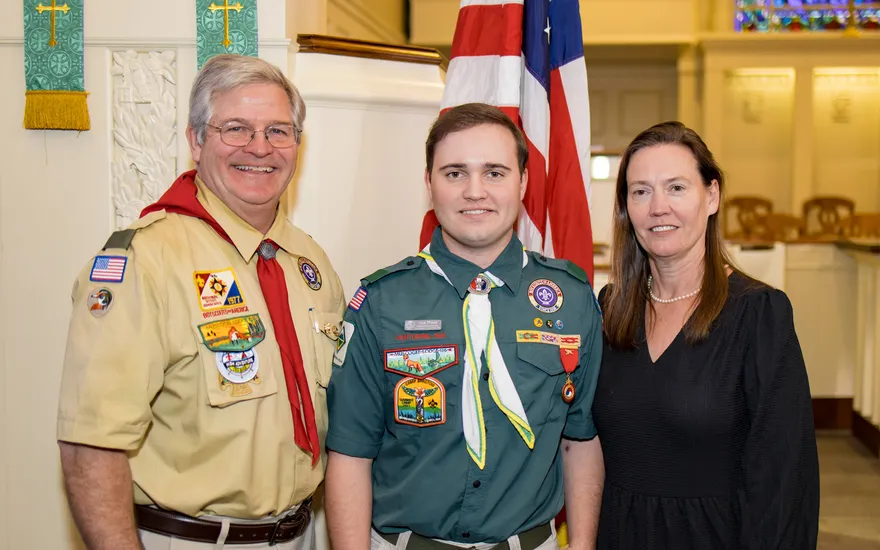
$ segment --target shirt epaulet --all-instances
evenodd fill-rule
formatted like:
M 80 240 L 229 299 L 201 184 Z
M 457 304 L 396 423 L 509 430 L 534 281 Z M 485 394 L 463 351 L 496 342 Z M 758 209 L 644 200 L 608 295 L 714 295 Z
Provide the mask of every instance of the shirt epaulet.
M 392 273 L 414 269 L 421 265 L 423 258 L 416 256 L 411 256 L 393 265 L 378 270 L 366 277 L 362 280 L 362 284 L 365 286 L 372 284 Z
M 528 252 L 536 262 L 547 267 L 567 272 L 572 276 L 584 283 L 589 283 L 588 277 L 585 271 L 576 264 L 568 260 L 549 258 L 534 252 Z
M 144 228 L 161 219 L 165 218 L 166 214 L 166 210 L 160 210 L 149 214 L 135 221 L 127 228 L 123 230 L 115 231 L 108 239 L 101 250 L 115 249 L 128 250 L 135 235 L 138 230 Z

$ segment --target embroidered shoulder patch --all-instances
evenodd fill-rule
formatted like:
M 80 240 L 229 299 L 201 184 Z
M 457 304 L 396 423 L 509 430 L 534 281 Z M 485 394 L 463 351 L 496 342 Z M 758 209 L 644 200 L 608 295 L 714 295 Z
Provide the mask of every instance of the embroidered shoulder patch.
M 424 378 L 448 368 L 458 363 L 459 356 L 457 345 L 443 345 L 439 346 L 431 346 L 385 350 L 384 357 L 385 370 L 391 372 L 417 378 Z
M 355 330 L 355 325 L 348 321 L 343 321 L 343 329 L 337 341 L 337 348 L 334 354 L 333 361 L 333 365 L 342 366 L 345 360 L 348 346 Z
M 432 378 L 419 379 L 415 378 L 404 378 L 395 386 L 394 395 L 394 401 L 395 419 L 397 423 L 420 427 L 427 427 L 446 423 L 446 407 L 445 388 L 440 382 Z
M 102 282 L 121 283 L 123 280 L 128 258 L 124 256 L 102 256 L 96 256 L 90 274 L 90 281 L 95 282 Z
M 355 293 L 348 305 L 348 307 L 354 311 L 359 311 L 363 304 L 366 299 L 368 293 L 366 289 L 361 285 Z
M 265 339 L 265 328 L 258 314 L 244 316 L 224 319 L 200 325 L 199 330 L 205 344 L 211 351 L 247 351 Z

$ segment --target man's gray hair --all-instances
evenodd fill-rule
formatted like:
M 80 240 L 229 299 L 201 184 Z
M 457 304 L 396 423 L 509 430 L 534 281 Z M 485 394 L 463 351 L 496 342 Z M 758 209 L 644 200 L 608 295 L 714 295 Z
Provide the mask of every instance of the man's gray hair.
M 294 127 L 301 132 L 305 115 L 305 105 L 297 89 L 277 67 L 259 58 L 230 54 L 222 54 L 210 58 L 196 76 L 190 96 L 189 125 L 196 133 L 199 145 L 204 143 L 207 126 L 213 114 L 212 101 L 215 96 L 243 86 L 255 84 L 275 84 L 284 90 L 288 98 Z

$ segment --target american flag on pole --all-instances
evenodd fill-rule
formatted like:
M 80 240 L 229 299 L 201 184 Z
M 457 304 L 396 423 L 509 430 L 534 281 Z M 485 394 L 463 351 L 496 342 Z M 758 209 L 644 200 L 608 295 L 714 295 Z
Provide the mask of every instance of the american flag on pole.
M 442 106 L 443 110 L 465 103 L 480 102 L 498 106 L 523 130 L 529 145 L 529 180 L 517 229 L 518 236 L 529 250 L 541 252 L 547 256 L 571 260 L 583 268 L 593 281 L 593 249 L 589 207 L 590 185 L 590 118 L 587 79 L 578 0 L 462 0 L 453 41 Z M 420 239 L 422 248 L 427 244 L 438 221 L 431 210 L 425 216 Z

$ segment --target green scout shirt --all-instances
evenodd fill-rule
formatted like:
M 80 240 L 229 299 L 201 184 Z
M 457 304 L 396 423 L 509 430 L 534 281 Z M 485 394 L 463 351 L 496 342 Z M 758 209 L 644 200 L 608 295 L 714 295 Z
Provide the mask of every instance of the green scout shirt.
M 536 437 L 532 451 L 490 396 L 485 355 L 481 356 L 479 386 L 487 437 L 485 469 L 481 470 L 468 454 L 462 429 L 461 399 L 465 344 L 462 307 L 469 285 L 482 268 L 450 253 L 437 229 L 432 237 L 431 254 L 455 287 L 430 270 L 423 257 L 411 257 L 364 280 L 345 313 L 347 341 L 337 354 L 328 390 L 329 424 L 327 448 L 342 454 L 373 459 L 373 527 L 382 534 L 409 530 L 426 537 L 461 542 L 496 542 L 553 520 L 564 504 L 560 437 L 583 440 L 597 436 L 590 411 L 601 358 L 601 317 L 585 273 L 573 264 L 528 252 L 528 264 L 523 268 L 523 246 L 515 236 L 488 270 L 506 283 L 489 294 L 495 326 L 495 336 Z M 577 369 L 570 375 L 577 392 L 571 405 L 562 401 L 562 389 L 567 379 L 557 345 L 540 343 L 540 335 L 580 335 Z M 530 301 L 529 288 L 542 279 L 553 281 L 561 292 L 561 307 L 553 313 L 542 312 Z M 410 321 L 428 322 L 414 327 Z

